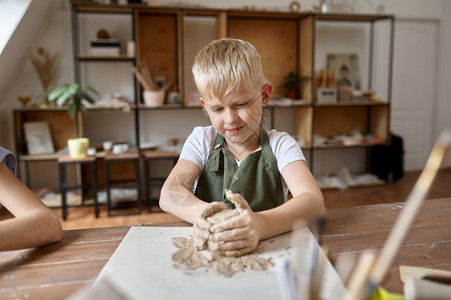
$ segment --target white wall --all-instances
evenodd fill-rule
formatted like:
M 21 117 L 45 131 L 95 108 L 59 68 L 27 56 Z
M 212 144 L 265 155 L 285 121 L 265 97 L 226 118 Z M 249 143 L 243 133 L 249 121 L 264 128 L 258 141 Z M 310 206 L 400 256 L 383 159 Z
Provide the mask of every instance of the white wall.
M 16 28 L 21 19 L 23 15 L 26 11 L 31 1 L 32 0 L 24 0 L 20 1 L 14 0 L 3 0 L 0 4 L 0 54 L 1 54 L 6 44 Z
M 73 68 L 69 0 L 33 0 L 26 17 L 19 25 L 17 32 L 5 49 L 4 54 L 0 59 L 0 144 L 10 149 L 14 149 L 12 126 L 11 109 L 18 106 L 17 96 L 22 93 L 22 86 L 24 82 L 29 83 L 31 95 L 39 95 L 41 90 L 37 76 L 28 58 L 29 52 L 40 46 L 44 46 L 52 52 L 60 52 L 59 71 L 57 79 L 58 84 L 73 81 Z M 451 60 L 448 55 L 451 51 L 451 3 L 446 0 L 380 0 L 376 1 L 362 0 L 350 0 L 348 1 L 335 1 L 336 5 L 341 4 L 355 12 L 368 13 L 375 13 L 379 11 L 389 14 L 393 14 L 398 18 L 409 18 L 414 20 L 429 19 L 436 20 L 440 23 L 437 84 L 436 105 L 434 113 L 433 140 L 443 128 L 451 128 L 451 102 L 449 96 L 451 92 L 449 81 L 451 77 Z M 189 5 L 207 5 L 211 7 L 230 8 L 256 5 L 257 9 L 265 7 L 269 10 L 286 10 L 291 0 L 274 1 L 270 0 L 231 0 L 227 1 L 217 0 L 204 1 L 198 0 L 183 1 Z M 320 1 L 301 1 L 302 10 L 309 10 Z M 170 1 L 159 0 L 161 4 L 170 4 Z M 40 100 L 35 97 L 32 102 L 37 104 Z

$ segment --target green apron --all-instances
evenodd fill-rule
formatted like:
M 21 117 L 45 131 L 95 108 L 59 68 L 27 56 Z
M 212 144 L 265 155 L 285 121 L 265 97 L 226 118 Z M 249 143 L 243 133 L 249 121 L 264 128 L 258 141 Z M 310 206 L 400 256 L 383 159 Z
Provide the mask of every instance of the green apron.
M 207 202 L 223 202 L 233 209 L 233 204 L 228 201 L 225 197 L 224 190 L 228 189 L 235 193 L 241 194 L 248 202 L 251 208 L 254 212 L 270 209 L 278 206 L 284 203 L 284 198 L 280 172 L 278 171 L 277 162 L 269 145 L 269 139 L 266 131 L 260 128 L 260 136 L 261 150 L 248 155 L 241 163 L 239 167 L 234 157 L 223 145 L 224 141 L 223 136 L 217 134 L 215 141 L 215 146 L 208 160 L 200 177 L 194 194 L 200 199 Z

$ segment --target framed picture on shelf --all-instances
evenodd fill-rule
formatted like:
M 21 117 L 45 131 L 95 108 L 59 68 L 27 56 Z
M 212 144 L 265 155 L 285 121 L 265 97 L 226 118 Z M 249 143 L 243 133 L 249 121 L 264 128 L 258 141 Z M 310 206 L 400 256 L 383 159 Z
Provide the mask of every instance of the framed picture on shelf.
M 22 125 L 24 126 L 24 131 L 26 143 L 27 144 L 28 154 L 49 154 L 55 152 L 50 131 L 49 126 L 47 122 L 26 122 Z
M 327 68 L 331 70 L 335 70 L 336 78 L 338 87 L 349 87 L 358 90 L 362 89 L 361 88 L 358 59 L 358 55 L 350 53 L 351 54 L 340 53 L 342 54 L 327 54 Z

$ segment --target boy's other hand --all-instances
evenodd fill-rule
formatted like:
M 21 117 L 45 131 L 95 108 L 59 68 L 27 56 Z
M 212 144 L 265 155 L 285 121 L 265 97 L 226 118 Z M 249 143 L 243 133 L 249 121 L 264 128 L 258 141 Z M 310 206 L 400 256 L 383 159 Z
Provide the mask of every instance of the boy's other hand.
M 239 212 L 239 215 L 210 227 L 210 232 L 213 232 L 211 239 L 221 242 L 220 250 L 227 256 L 240 256 L 252 252 L 257 247 L 259 240 L 259 231 L 258 226 L 259 224 L 257 216 L 249 206 L 248 202 L 239 194 L 226 190 L 226 198 L 233 203 Z

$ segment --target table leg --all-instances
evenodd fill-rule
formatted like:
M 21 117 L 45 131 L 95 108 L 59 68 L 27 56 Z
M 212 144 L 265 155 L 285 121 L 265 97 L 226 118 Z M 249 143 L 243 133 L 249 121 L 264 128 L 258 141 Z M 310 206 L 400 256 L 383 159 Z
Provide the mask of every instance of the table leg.
M 96 166 L 96 162 L 95 160 L 92 164 L 92 187 L 94 203 L 95 213 L 95 217 L 98 218 L 99 216 L 98 202 L 97 195 L 97 179 L 96 174 L 97 176 Z
M 62 203 L 62 214 L 63 220 L 66 220 L 67 218 L 68 213 L 67 211 L 66 186 L 67 185 L 66 181 L 66 177 L 65 164 L 61 163 L 59 164 L 60 182 L 60 188 Z
M 151 212 L 151 208 L 150 189 L 150 159 L 145 159 L 145 183 L 146 197 L 146 201 L 148 212 Z
M 140 215 L 142 211 L 142 198 L 141 193 L 140 174 L 140 162 L 139 157 L 136 161 L 136 185 L 137 193 L 138 209 Z
M 108 216 L 111 216 L 111 203 L 110 186 L 110 180 L 109 175 L 110 177 L 109 170 L 109 163 L 106 159 L 105 162 L 105 182 L 106 186 L 107 202 L 107 208 Z

